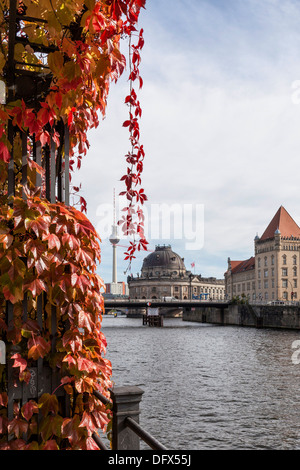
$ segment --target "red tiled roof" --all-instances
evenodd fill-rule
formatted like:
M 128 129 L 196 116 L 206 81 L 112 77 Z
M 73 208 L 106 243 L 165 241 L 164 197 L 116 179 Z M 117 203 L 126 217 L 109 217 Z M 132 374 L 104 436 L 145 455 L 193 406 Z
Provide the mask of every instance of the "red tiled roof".
M 254 269 L 255 265 L 255 257 L 252 257 L 248 259 L 243 261 L 231 261 L 231 273 L 234 274 Z
M 231 260 L 230 262 L 231 266 L 231 270 L 235 269 L 239 264 L 243 262 L 244 261 L 233 261 Z
M 279 229 L 281 236 L 286 237 L 291 237 L 291 236 L 295 237 L 300 238 L 300 228 L 282 205 L 278 210 L 266 229 L 260 239 L 261 240 L 265 240 L 269 238 L 273 238 L 276 230 Z

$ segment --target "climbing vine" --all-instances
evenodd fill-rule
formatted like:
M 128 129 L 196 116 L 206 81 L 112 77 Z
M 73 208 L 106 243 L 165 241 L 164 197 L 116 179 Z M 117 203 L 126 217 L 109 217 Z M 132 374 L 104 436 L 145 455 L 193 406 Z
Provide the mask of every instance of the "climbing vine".
M 141 89 L 143 82 L 139 69 L 141 58 L 140 52 L 144 45 L 143 30 L 141 29 L 138 38 L 137 44 L 132 44 L 130 35 L 130 42 L 129 46 L 130 56 L 130 73 L 129 77 L 130 83 L 130 94 L 125 98 L 125 102 L 129 107 L 129 119 L 124 122 L 123 126 L 129 128 L 131 149 L 126 156 L 127 166 L 127 174 L 120 179 L 126 182 L 126 190 L 120 193 L 126 196 L 128 206 L 124 208 L 125 214 L 118 223 L 122 226 L 123 234 L 135 237 L 130 243 L 124 258 L 129 260 L 129 268 L 133 259 L 136 250 L 147 249 L 147 241 L 144 234 L 144 216 L 142 207 L 147 198 L 143 188 L 137 189 L 136 186 L 140 185 L 143 168 L 143 162 L 145 155 L 144 149 L 139 140 L 140 136 L 140 131 L 139 120 L 142 114 L 141 107 L 134 84 L 137 80 Z M 136 234 L 139 235 L 138 243 L 135 238 Z
M 42 395 L 38 401 L 29 400 L 21 406 L 16 403 L 11 418 L 7 416 L 8 394 L 6 388 L 7 379 L 5 365 L 0 365 L 0 449 L 54 450 L 59 449 L 99 449 L 92 436 L 99 429 L 105 430 L 110 422 L 110 411 L 93 393 L 96 389 L 109 399 L 111 383 L 111 363 L 105 358 L 106 340 L 101 330 L 103 307 L 103 282 L 96 272 L 97 265 L 101 260 L 99 237 L 94 228 L 83 212 L 59 202 L 49 202 L 45 197 L 45 168 L 33 159 L 33 149 L 38 141 L 44 148 L 50 145 L 51 136 L 57 146 L 62 145 L 59 123 L 67 125 L 70 133 L 71 169 L 81 167 L 81 161 L 90 146 L 87 137 L 88 130 L 99 125 L 99 114 L 105 115 L 110 83 L 117 80 L 125 69 L 126 61 L 120 50 L 120 42 L 123 37 L 138 36 L 138 45 L 131 46 L 130 67 L 130 94 L 124 101 L 130 106 L 129 121 L 123 124 L 130 129 L 131 150 L 126 157 L 129 166 L 125 178 L 128 214 L 132 214 L 135 203 L 139 203 L 136 212 L 138 220 L 127 233 L 132 233 L 133 226 L 140 239 L 135 248 L 145 247 L 141 206 L 147 198 L 140 186 L 144 155 L 143 147 L 139 143 L 138 119 L 142 113 L 132 82 L 136 80 L 142 85 L 138 69 L 143 41 L 142 31 L 136 29 L 140 10 L 146 5 L 144 0 L 20 0 L 17 3 L 17 34 L 20 40 L 15 46 L 14 61 L 21 68 L 44 74 L 48 86 L 32 99 L 15 98 L 0 106 L 0 338 L 6 341 L 8 357 L 16 374 L 16 381 L 29 384 L 31 376 L 30 368 L 41 359 L 60 372 L 61 379 L 56 389 Z M 5 82 L 7 75 L 9 24 L 9 0 L 0 0 L 0 75 Z M 8 170 L 12 149 L 8 131 L 9 122 L 14 126 L 14 141 L 15 195 L 8 194 Z M 25 185 L 21 175 L 22 160 L 21 132 L 28 134 L 27 151 L 27 172 Z M 70 416 L 63 415 L 57 393 L 62 387 L 70 399 Z M 37 306 L 40 301 L 43 307 L 43 325 L 38 321 Z M 33 45 L 43 45 L 48 54 L 37 53 Z M 56 325 L 55 348 L 53 341 L 53 309 Z M 8 303 L 11 307 L 12 315 L 8 323 L 6 312 Z M 41 185 L 36 187 L 37 177 L 41 178 Z M 133 257 L 133 244 L 128 256 Z M 83 210 L 86 202 L 81 200 Z

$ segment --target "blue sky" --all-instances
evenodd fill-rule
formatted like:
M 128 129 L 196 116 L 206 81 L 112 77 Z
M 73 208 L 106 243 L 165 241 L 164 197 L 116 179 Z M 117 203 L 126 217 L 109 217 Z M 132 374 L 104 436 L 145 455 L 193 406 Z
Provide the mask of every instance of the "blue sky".
M 222 277 L 227 266 L 227 258 L 244 259 L 253 255 L 253 240 L 257 232 L 261 235 L 281 203 L 300 225 L 299 187 L 300 151 L 300 107 L 298 94 L 300 75 L 300 2 L 288 0 L 148 0 L 145 10 L 141 11 L 140 26 L 144 28 L 145 46 L 142 52 L 141 74 L 145 83 L 139 95 L 143 111 L 141 126 L 141 141 L 145 146 L 146 155 L 143 178 L 143 186 L 148 197 L 147 210 L 150 215 L 153 205 L 192 204 L 203 205 L 204 211 L 204 243 L 200 249 L 186 250 L 186 239 L 148 239 L 150 248 L 154 250 L 156 244 L 170 243 L 175 251 L 184 257 L 188 270 L 192 262 L 196 262 L 196 272 L 206 276 Z M 117 193 L 124 189 L 120 179 L 126 168 L 124 156 L 129 148 L 127 129 L 122 128 L 122 123 L 127 117 L 127 109 L 123 102 L 128 90 L 126 73 L 116 86 L 112 84 L 105 121 L 88 135 L 91 146 L 80 171 L 74 177 L 74 184 L 82 182 L 82 194 L 88 201 L 88 217 L 97 228 L 100 222 L 99 208 L 112 202 L 114 187 Z M 110 282 L 112 253 L 107 237 L 102 238 L 102 262 L 98 272 L 106 282 Z M 118 280 L 125 280 L 126 264 L 121 246 L 118 250 Z M 132 264 L 132 271 L 135 275 L 140 269 L 145 255 L 143 251 Z

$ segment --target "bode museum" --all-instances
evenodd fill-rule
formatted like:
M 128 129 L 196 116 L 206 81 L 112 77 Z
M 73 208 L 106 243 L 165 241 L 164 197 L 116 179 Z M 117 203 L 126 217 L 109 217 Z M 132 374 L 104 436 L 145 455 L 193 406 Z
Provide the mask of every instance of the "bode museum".
M 224 280 L 218 279 L 211 277 L 206 278 L 186 270 L 184 259 L 172 250 L 170 245 L 158 245 L 153 253 L 150 254 L 144 259 L 141 272 L 137 277 L 129 276 L 127 280 L 129 291 L 129 295 L 131 299 L 159 299 L 163 300 L 172 298 L 181 300 L 185 299 L 224 300 L 225 290 Z

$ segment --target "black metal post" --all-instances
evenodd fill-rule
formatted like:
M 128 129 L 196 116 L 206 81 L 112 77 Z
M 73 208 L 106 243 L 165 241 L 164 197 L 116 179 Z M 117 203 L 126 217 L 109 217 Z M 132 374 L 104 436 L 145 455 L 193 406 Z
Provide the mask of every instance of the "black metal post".
M 27 134 L 26 132 L 22 132 L 22 196 L 25 201 L 27 199 L 25 189 L 26 189 L 27 179 Z
M 64 140 L 65 150 L 64 154 L 65 166 L 64 170 L 65 180 L 65 196 L 64 201 L 67 206 L 70 204 L 70 186 L 69 175 L 70 169 L 69 156 L 70 148 L 69 133 L 69 129 L 67 124 L 65 124 L 64 131 Z
M 56 145 L 51 135 L 50 154 L 50 202 L 55 204 L 56 200 L 56 196 L 55 192 L 56 186 L 56 161 L 55 159 Z

